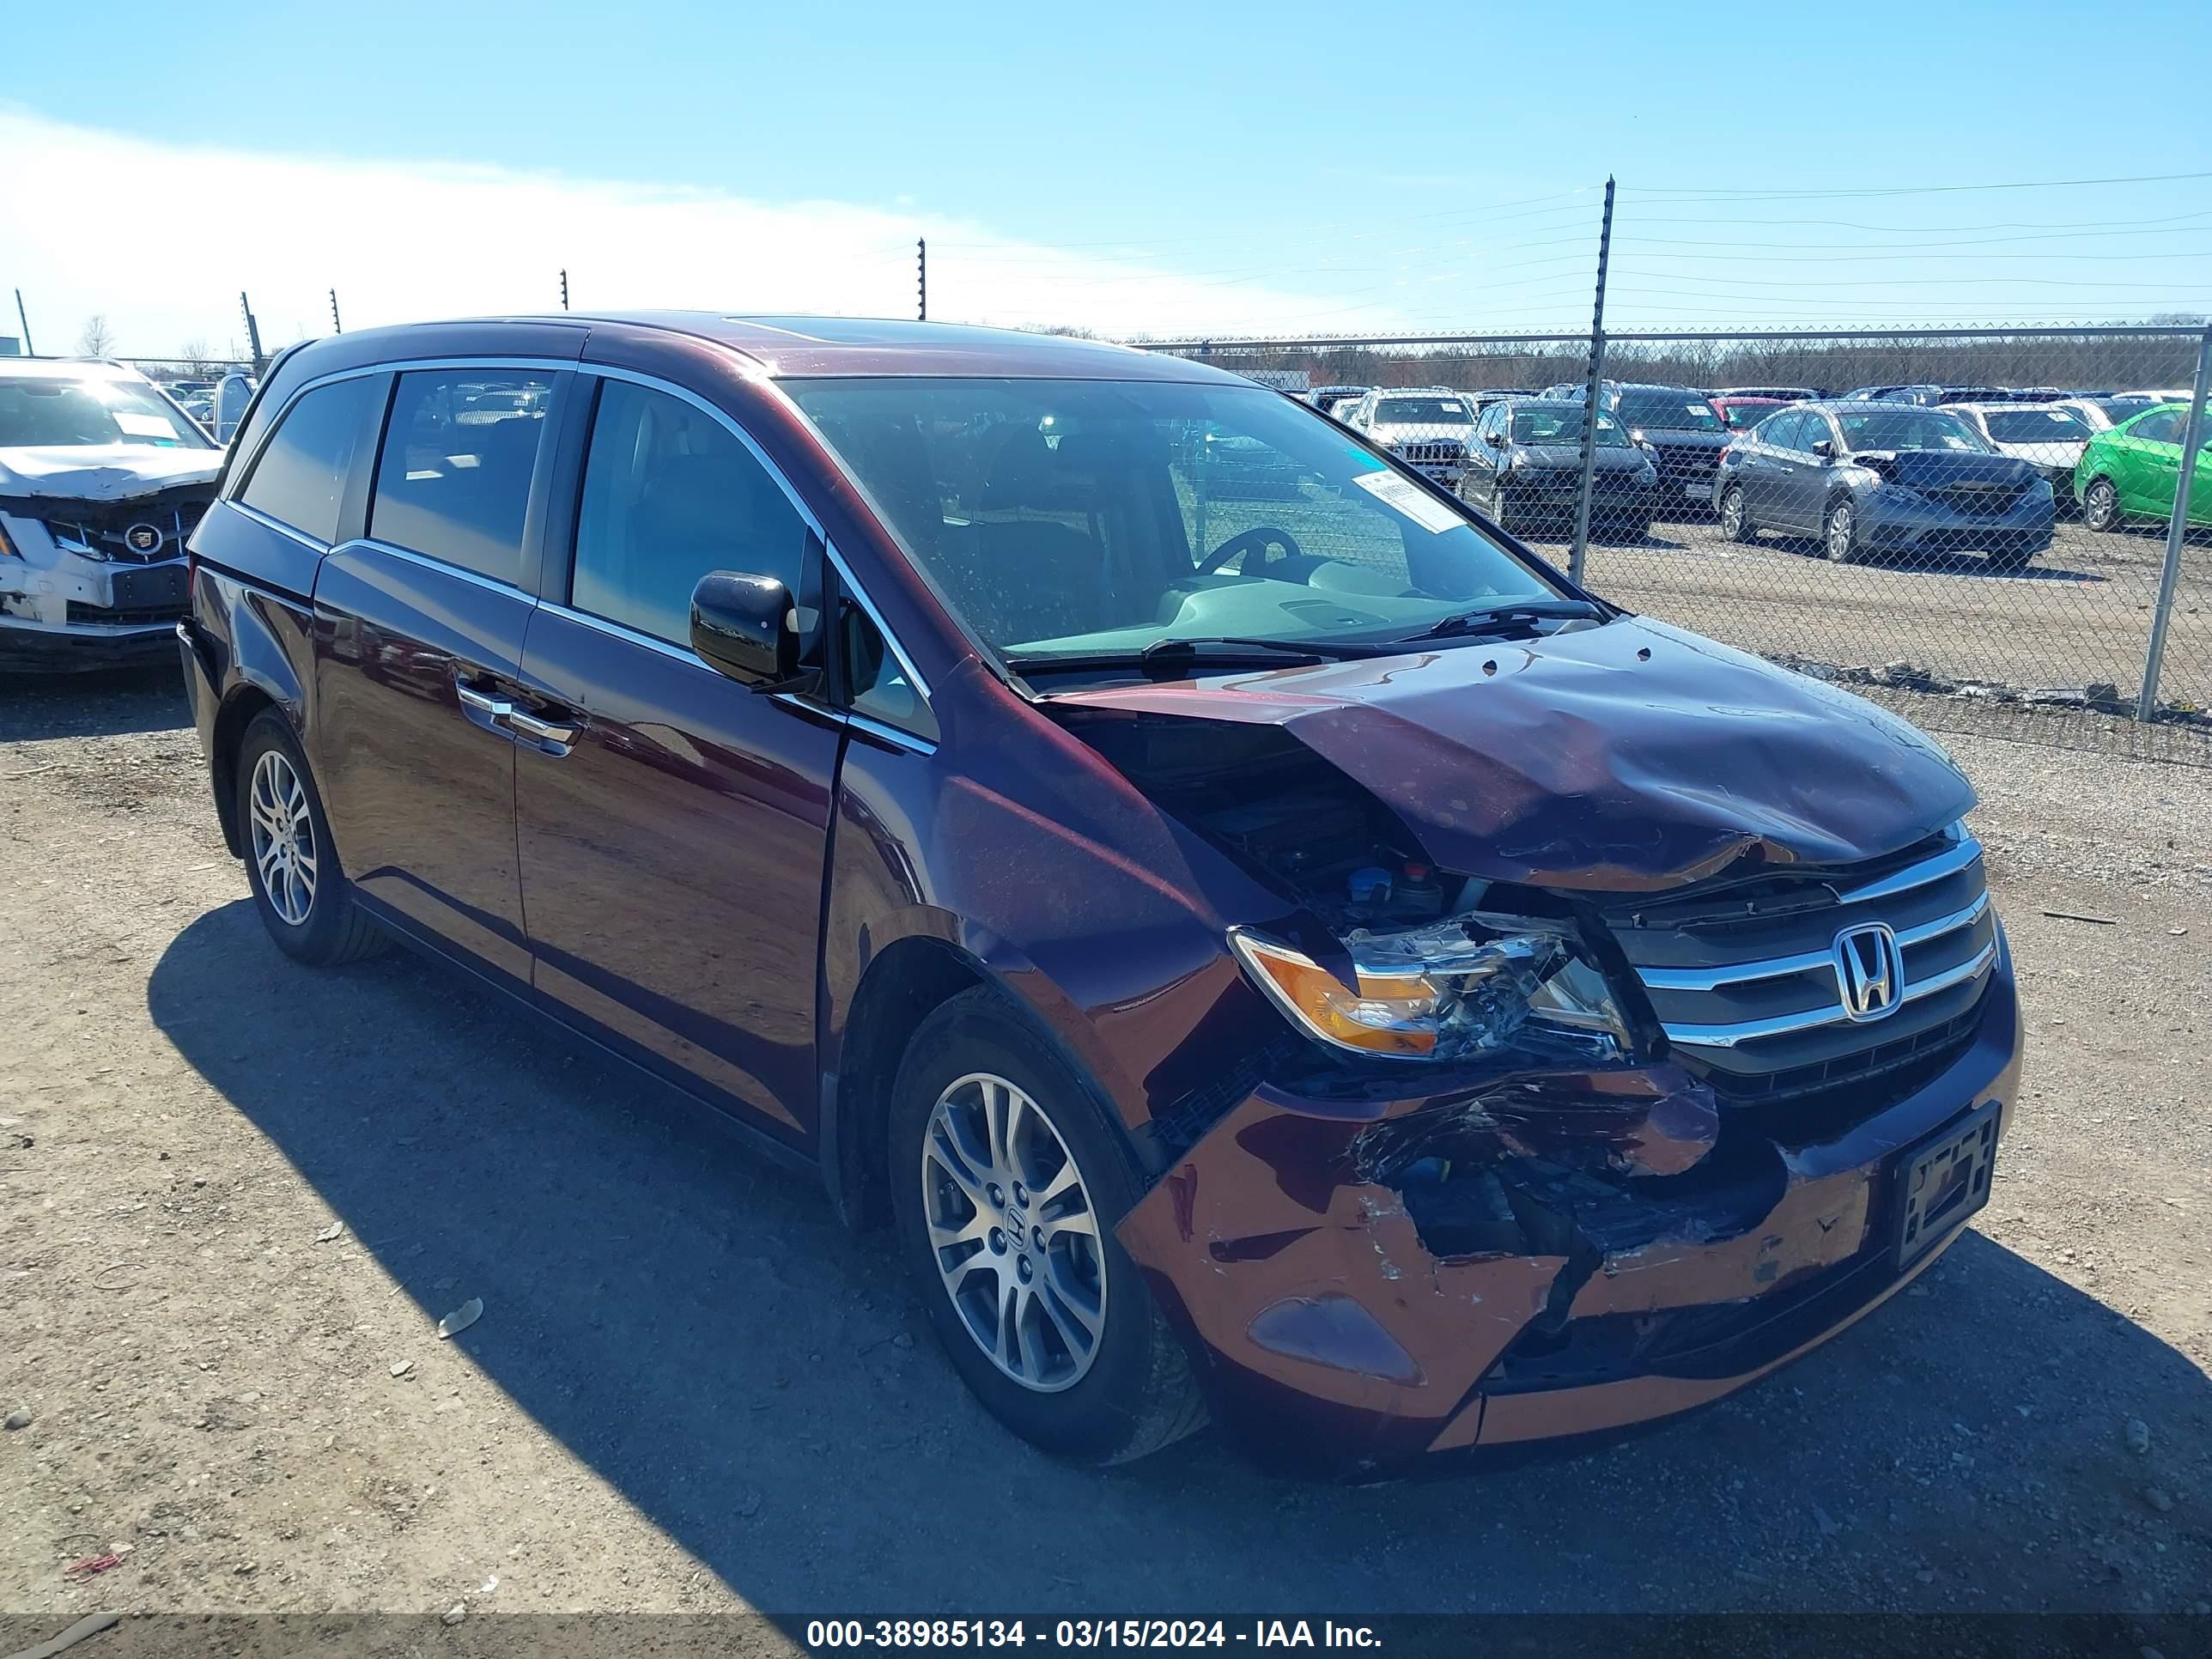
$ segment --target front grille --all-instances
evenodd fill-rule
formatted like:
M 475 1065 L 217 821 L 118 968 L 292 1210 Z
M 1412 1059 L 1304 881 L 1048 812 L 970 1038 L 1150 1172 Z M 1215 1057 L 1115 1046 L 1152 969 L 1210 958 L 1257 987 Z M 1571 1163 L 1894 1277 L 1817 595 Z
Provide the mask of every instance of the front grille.
M 185 543 L 213 500 L 213 483 L 198 483 L 117 502 L 58 502 L 44 510 L 43 521 L 50 537 L 64 550 L 99 560 L 120 563 L 155 563 L 184 556 Z M 133 530 L 147 545 L 134 544 Z
M 1717 470 L 1720 450 L 1716 448 L 1670 446 L 1662 441 L 1655 443 L 1656 467 L 1662 477 L 1669 482 L 1681 484 L 1710 480 Z
M 1942 835 L 1887 858 L 1855 866 L 1787 871 L 1613 908 L 1606 918 L 1680 1058 L 1731 1104 L 1743 1105 L 1862 1086 L 1874 1078 L 1936 1064 L 1968 1042 L 1997 945 L 1978 842 Z M 1877 922 L 1893 930 L 1904 973 L 1883 1014 L 1856 1020 L 1847 1017 L 1835 945 L 1844 931 Z
M 101 606 L 70 600 L 65 606 L 66 623 L 115 626 L 153 625 L 174 623 L 183 618 L 186 609 L 182 604 Z
M 1993 486 L 1961 486 L 1929 489 L 1922 491 L 1928 498 L 1964 515 L 1977 518 L 1994 518 L 2006 515 L 2016 507 L 2030 487 L 2025 481 L 2018 483 Z
M 1425 441 L 1394 445 L 1394 452 L 1410 464 L 1449 465 L 1463 464 L 1466 452 L 1463 443 L 1455 441 Z

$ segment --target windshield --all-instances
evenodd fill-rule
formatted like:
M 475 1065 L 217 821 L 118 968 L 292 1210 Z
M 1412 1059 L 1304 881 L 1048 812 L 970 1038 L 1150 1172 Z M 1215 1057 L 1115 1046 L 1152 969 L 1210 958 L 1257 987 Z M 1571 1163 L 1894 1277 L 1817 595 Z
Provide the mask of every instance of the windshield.
M 1514 442 L 1527 445 L 1580 445 L 1583 430 L 1583 413 L 1579 406 L 1553 410 L 1524 408 L 1514 410 L 1510 434 Z M 1623 429 L 1613 417 L 1600 414 L 1598 429 L 1598 446 L 1625 446 L 1628 441 Z
M 2086 441 L 2092 434 L 2089 428 L 2074 411 L 2056 407 L 2031 410 L 1985 411 L 1984 417 L 1991 438 L 2002 442 L 2060 442 Z
M 0 447 L 68 447 L 125 445 L 200 448 L 213 447 L 193 422 L 148 386 L 98 376 L 77 380 L 23 377 L 0 379 Z
M 2157 399 L 2122 397 L 2112 398 L 2093 400 L 2095 406 L 2114 424 L 2121 423 L 2157 405 Z
M 1474 527 L 1462 513 L 1296 403 L 1261 390 L 1184 383 L 919 378 L 782 381 L 937 589 L 979 636 L 1009 658 L 1093 653 L 1123 657 L 1167 638 L 1378 642 L 1404 638 L 1468 608 L 1557 597 L 1555 589 Z
M 1467 424 L 1474 419 L 1466 401 L 1455 398 L 1392 398 L 1381 400 L 1375 418 L 1377 423 Z
M 1980 453 L 1992 453 L 1989 445 L 1960 418 L 1931 410 L 1908 406 L 1864 412 L 1837 411 L 1846 448 L 1852 452 L 1892 450 L 1952 451 Z
M 1685 391 L 1630 392 L 1622 392 L 1614 411 L 1625 426 L 1632 429 L 1642 428 L 1709 431 L 1724 431 L 1724 425 L 1709 401 L 1695 392 Z

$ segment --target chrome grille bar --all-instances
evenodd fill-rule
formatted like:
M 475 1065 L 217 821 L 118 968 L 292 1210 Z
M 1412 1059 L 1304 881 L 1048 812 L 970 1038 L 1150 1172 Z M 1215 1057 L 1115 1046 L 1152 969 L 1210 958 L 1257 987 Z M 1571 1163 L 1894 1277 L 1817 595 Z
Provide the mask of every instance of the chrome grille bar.
M 1711 991 L 1723 987 L 1784 976 L 1827 967 L 1834 962 L 1832 950 L 1705 969 L 1639 969 L 1638 973 L 1648 988 L 1656 991 Z M 1897 941 L 1901 949 L 1920 945 L 1976 923 L 1989 907 L 1986 890 L 1967 906 L 1951 914 L 1897 933 Z
M 1672 1042 L 1692 1048 L 1729 1048 L 1745 1042 L 1847 1022 L 1843 1006 L 1839 1004 L 1762 1019 L 1725 1024 L 1665 1024 L 1662 1028 Z M 1898 1006 L 1930 995 L 1981 975 L 1994 961 L 1996 947 L 1994 939 L 1966 962 L 1917 981 L 1909 981 Z

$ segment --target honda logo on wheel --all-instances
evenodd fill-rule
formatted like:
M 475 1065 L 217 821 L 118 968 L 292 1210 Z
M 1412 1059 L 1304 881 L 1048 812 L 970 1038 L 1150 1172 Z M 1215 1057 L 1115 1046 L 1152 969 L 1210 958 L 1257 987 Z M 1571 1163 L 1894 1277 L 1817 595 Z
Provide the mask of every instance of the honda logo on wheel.
M 1901 951 L 1893 930 L 1886 924 L 1875 923 L 1850 928 L 1838 934 L 1833 945 L 1833 963 L 1843 1008 L 1848 1019 L 1859 1022 L 1876 1020 L 1894 1012 L 1903 1000 L 1905 978 Z

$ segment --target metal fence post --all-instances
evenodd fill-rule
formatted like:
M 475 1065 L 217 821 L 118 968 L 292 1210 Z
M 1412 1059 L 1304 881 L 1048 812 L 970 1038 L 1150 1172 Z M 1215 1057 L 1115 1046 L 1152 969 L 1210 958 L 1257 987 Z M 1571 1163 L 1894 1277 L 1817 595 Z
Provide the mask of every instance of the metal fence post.
M 1574 532 L 1570 550 L 1569 574 L 1578 586 L 1583 580 L 1595 482 L 1597 413 L 1605 363 L 1604 304 L 1615 184 L 1610 174 L 1607 180 L 1601 222 L 1589 368 L 1584 398 L 1579 481 Z
M 2154 609 L 2137 708 L 2138 720 L 2154 720 L 2158 708 L 2158 687 L 2170 617 L 2179 580 L 2182 554 L 2186 539 L 2190 503 L 2200 446 L 2203 441 L 2208 384 L 2212 384 L 2212 325 L 2208 325 L 2201 337 L 2188 416 L 2185 426 L 2174 504 L 2169 524 L 2163 568 Z

